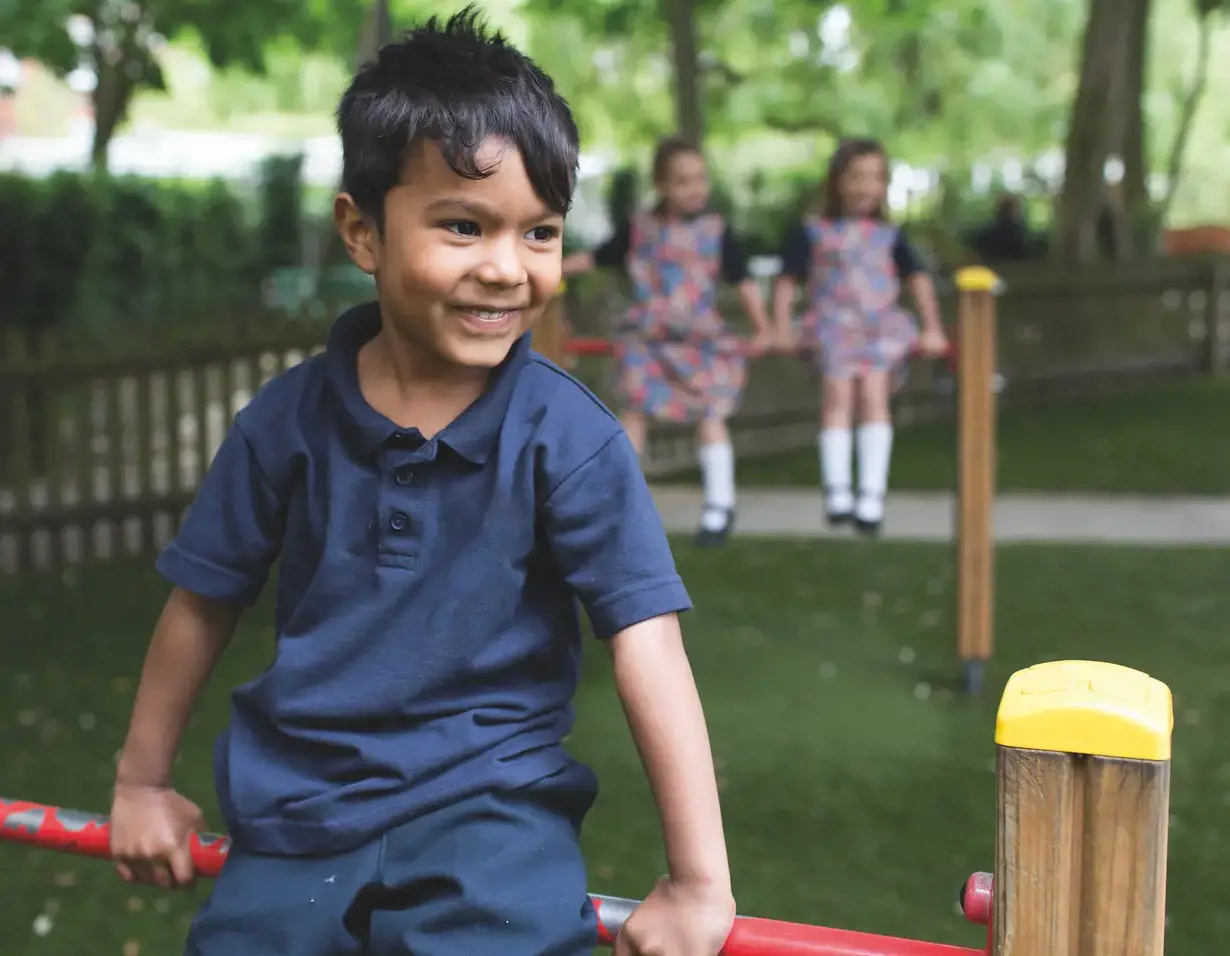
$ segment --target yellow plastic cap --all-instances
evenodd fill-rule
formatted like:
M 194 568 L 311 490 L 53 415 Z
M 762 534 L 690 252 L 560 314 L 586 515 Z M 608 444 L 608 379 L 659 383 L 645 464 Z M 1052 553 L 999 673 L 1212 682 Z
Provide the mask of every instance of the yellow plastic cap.
M 1170 760 L 1173 711 L 1171 692 L 1167 685 L 1141 672 L 1115 664 L 1089 661 L 1061 661 L 1041 664 L 1017 672 L 1007 681 L 997 717 L 996 744 L 1006 747 L 1143 760 Z
M 979 291 L 998 292 L 1002 289 L 1003 284 L 999 277 L 988 268 L 977 266 L 960 268 L 955 275 L 955 283 L 960 291 Z

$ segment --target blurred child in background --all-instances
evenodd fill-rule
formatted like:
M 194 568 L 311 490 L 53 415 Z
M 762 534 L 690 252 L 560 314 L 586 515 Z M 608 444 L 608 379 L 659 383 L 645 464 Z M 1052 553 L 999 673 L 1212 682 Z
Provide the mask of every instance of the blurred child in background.
M 770 323 L 758 286 L 750 276 L 739 240 L 721 215 L 708 210 L 710 187 L 706 161 L 698 149 L 683 140 L 670 139 L 659 144 L 652 165 L 653 180 L 659 201 L 651 210 L 634 215 L 597 249 L 564 258 L 565 277 L 597 267 L 625 267 L 631 280 L 633 304 L 616 329 L 616 352 L 619 369 L 617 397 L 628 436 L 639 454 L 644 452 L 649 420 L 696 423 L 705 502 L 696 539 L 702 546 L 724 543 L 733 526 L 735 509 L 735 460 L 726 422 L 737 410 L 746 378 L 746 347 L 729 333 L 716 305 L 721 281 L 735 286 L 755 331 L 754 345 L 766 348 L 770 343 Z
M 889 396 L 904 380 L 905 361 L 913 350 L 935 357 L 948 351 L 933 283 L 923 260 L 898 227 L 887 221 L 885 208 L 889 170 L 886 152 L 878 140 L 861 138 L 843 141 L 830 160 L 819 213 L 808 216 L 786 236 L 781 253 L 782 271 L 775 284 L 773 308 L 777 337 L 784 342 L 792 335 L 791 319 L 796 287 L 805 283 L 800 345 L 813 353 L 822 379 L 819 454 L 828 520 L 833 526 L 852 522 L 862 532 L 875 535 L 882 525 L 893 438 Z M 906 285 L 923 324 L 921 335 L 913 317 L 898 304 L 902 284 Z M 859 485 L 854 489 L 852 460 L 857 447 Z

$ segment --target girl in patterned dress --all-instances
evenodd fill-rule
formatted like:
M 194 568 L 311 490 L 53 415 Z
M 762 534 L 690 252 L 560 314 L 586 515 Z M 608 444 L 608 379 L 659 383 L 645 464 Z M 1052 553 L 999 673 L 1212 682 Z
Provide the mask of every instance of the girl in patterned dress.
M 619 323 L 615 335 L 619 376 L 617 395 L 626 432 L 639 454 L 644 450 L 649 420 L 696 423 L 704 500 L 697 543 L 711 545 L 724 542 L 733 526 L 735 502 L 734 457 L 726 422 L 738 407 L 746 376 L 746 353 L 740 341 L 729 334 L 716 306 L 719 282 L 734 284 L 757 333 L 753 344 L 766 348 L 770 343 L 768 315 L 737 238 L 721 215 L 707 211 L 710 189 L 705 160 L 697 148 L 679 139 L 660 143 L 653 162 L 653 181 L 660 201 L 652 210 L 635 215 L 598 249 L 564 258 L 565 277 L 597 267 L 625 267 L 631 281 L 633 305 Z
M 936 357 L 948 350 L 934 288 L 922 258 L 884 214 L 889 165 L 882 145 L 874 139 L 853 139 L 842 142 L 829 163 L 819 214 L 806 217 L 786 238 L 781 252 L 782 270 L 774 289 L 774 316 L 779 338 L 788 339 L 796 285 L 805 283 L 805 308 L 801 325 L 802 346 L 812 353 L 823 378 L 818 446 L 828 519 L 831 525 L 853 522 L 862 533 L 877 533 L 882 525 L 893 437 L 889 396 L 904 380 L 905 363 L 912 349 Z M 913 317 L 899 305 L 900 285 L 906 285 L 924 326 L 920 335 Z M 852 456 L 857 445 L 858 489 L 853 491 Z M 857 431 L 851 431 L 857 414 Z

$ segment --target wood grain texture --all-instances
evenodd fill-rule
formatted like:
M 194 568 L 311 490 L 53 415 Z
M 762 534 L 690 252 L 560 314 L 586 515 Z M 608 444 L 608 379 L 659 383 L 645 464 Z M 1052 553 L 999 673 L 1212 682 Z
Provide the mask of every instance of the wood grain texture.
M 1166 867 L 1170 762 L 1129 760 L 1000 747 L 998 751 L 996 852 L 993 956 L 1162 956 L 1164 948 Z

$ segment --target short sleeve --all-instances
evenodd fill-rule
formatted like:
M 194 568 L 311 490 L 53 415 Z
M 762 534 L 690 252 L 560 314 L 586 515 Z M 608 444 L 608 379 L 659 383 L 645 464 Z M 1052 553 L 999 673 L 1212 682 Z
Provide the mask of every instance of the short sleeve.
M 809 277 L 811 262 L 811 243 L 805 226 L 799 222 L 788 232 L 783 241 L 780 252 L 782 275 L 802 281 Z
M 157 557 L 157 570 L 171 583 L 193 593 L 225 604 L 250 605 L 257 599 L 280 549 L 285 519 L 285 510 L 238 423 L 231 427 L 206 474 L 175 540 Z
M 693 605 L 677 571 L 665 529 L 633 448 L 621 430 L 559 484 L 543 504 L 545 527 L 551 551 L 564 578 L 583 605 L 599 638 L 608 639 L 629 626 L 669 613 L 686 611 Z
M 723 233 L 721 251 L 721 260 L 722 274 L 724 281 L 732 285 L 738 285 L 748 278 L 748 262 L 741 242 L 737 234 L 728 225 Z
M 592 256 L 596 266 L 606 268 L 624 267 L 631 248 L 631 224 L 626 222 L 619 226 L 611 236 L 601 245 L 593 251 Z
M 928 267 L 921 255 L 905 235 L 904 231 L 899 229 L 893 246 L 892 253 L 895 266 L 899 279 L 903 281 L 918 273 L 928 272 Z

